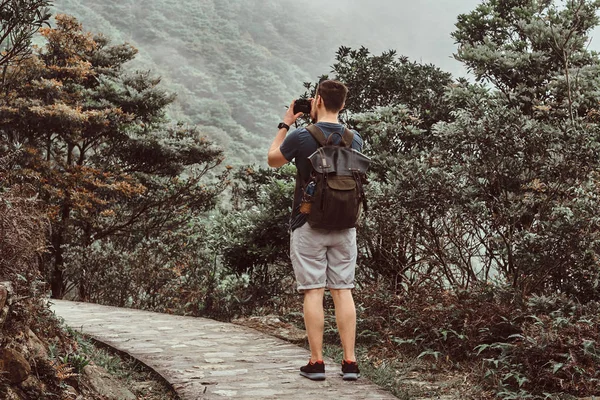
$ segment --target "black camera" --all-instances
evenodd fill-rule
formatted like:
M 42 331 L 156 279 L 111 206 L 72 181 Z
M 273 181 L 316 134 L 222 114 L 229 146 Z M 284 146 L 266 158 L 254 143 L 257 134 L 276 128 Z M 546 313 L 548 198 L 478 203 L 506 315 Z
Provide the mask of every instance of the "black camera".
M 301 112 L 305 114 L 310 114 L 311 108 L 311 100 L 307 99 L 298 99 L 296 100 L 295 100 L 293 112 L 295 114 L 297 114 Z

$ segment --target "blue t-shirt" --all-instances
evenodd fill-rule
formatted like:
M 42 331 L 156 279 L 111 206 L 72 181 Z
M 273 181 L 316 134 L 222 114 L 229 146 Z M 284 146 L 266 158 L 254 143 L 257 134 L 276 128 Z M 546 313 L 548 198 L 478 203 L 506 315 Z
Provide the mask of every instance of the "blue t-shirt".
M 306 223 L 307 215 L 299 212 L 302 195 L 302 188 L 310 178 L 312 168 L 308 159 L 318 148 L 318 144 L 311 134 L 304 128 L 299 128 L 288 134 L 279 149 L 288 162 L 295 160 L 295 164 L 297 168 L 298 174 L 296 178 L 296 186 L 293 205 L 292 214 L 290 221 L 290 228 L 292 231 L 300 227 Z M 323 132 L 326 138 L 336 131 L 343 136 L 345 126 L 336 123 L 321 122 L 315 123 Z M 356 131 L 352 131 L 354 136 L 352 148 L 362 152 L 363 141 L 360 135 Z M 341 136 L 337 135 L 332 140 L 335 145 L 341 141 Z

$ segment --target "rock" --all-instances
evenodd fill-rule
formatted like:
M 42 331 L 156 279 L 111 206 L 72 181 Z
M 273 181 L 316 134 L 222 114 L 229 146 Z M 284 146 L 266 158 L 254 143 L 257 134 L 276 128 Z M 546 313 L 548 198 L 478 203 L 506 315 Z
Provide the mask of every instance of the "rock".
M 76 389 L 69 385 L 65 385 L 64 388 L 64 397 L 67 399 L 74 399 L 78 398 L 78 393 Z
M 0 309 L 4 308 L 4 307 L 6 304 L 8 297 L 8 289 L 2 284 L 0 284 Z
M 100 395 L 105 397 L 109 400 L 136 400 L 137 398 L 132 392 L 102 368 L 94 365 L 88 365 L 83 368 L 83 373 L 92 389 Z
M 25 381 L 31 372 L 31 367 L 25 358 L 18 352 L 12 349 L 0 349 L 0 370 L 5 371 L 5 378 L 11 383 L 16 384 Z
M 141 382 L 133 382 L 132 385 L 132 389 L 135 391 L 142 393 L 152 392 L 153 388 L 157 384 L 153 381 L 145 381 Z
M 232 321 L 232 323 L 252 328 L 264 333 L 271 335 L 290 342 L 297 343 L 304 342 L 306 339 L 306 332 L 289 323 L 282 322 L 277 316 L 271 315 L 252 317 L 244 318 L 240 318 Z
M 13 288 L 11 282 L 0 282 L 0 330 L 1 330 L 7 318 L 9 311 L 8 303 L 10 305 L 10 296 L 13 292 Z
M 48 353 L 45 345 L 36 335 L 31 329 L 28 329 L 27 334 L 27 346 L 29 349 L 32 357 L 35 358 L 48 359 Z
M 29 376 L 25 381 L 21 382 L 19 386 L 24 391 L 30 393 L 44 393 L 46 390 L 46 385 L 35 377 L 36 376 L 30 375 Z
M 9 305 L 11 304 L 10 299 L 11 295 L 14 293 L 14 289 L 12 283 L 10 282 L 0 282 L 0 300 L 4 297 L 4 301 L 3 303 L 0 301 L 0 308 L 4 307 L 7 303 Z M 5 293 L 3 297 L 2 293 Z
M 25 400 L 26 398 L 25 394 L 20 391 L 19 389 L 15 388 L 7 387 L 6 397 L 2 399 L 5 400 Z
M 8 306 L 4 306 L 4 307 L 0 309 L 0 331 L 2 330 L 3 326 L 6 321 L 9 312 L 9 308 Z

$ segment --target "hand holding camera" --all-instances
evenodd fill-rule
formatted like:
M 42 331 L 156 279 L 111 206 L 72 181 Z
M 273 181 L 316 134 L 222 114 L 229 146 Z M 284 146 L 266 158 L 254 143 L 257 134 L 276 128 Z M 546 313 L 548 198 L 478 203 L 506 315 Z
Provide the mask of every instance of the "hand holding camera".
M 294 101 L 294 108 L 293 110 L 294 114 L 302 113 L 306 114 L 310 114 L 312 101 L 311 99 L 298 99 Z
M 296 120 L 296 119 L 300 117 L 304 114 L 310 114 L 311 108 L 311 99 L 298 99 L 293 101 L 288 109 L 283 119 L 283 123 L 289 126 L 293 124 Z

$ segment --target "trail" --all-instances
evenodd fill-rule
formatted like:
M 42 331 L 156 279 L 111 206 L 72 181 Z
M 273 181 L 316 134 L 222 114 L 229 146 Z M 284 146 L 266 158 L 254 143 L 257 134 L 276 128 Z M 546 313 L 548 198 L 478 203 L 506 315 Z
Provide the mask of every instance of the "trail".
M 210 399 L 287 399 L 291 400 L 324 399 L 397 399 L 392 395 L 363 378 L 355 382 L 346 382 L 339 376 L 340 366 L 326 358 L 326 380 L 321 382 L 311 381 L 299 375 L 299 367 L 309 360 L 309 352 L 305 349 L 249 328 L 202 318 L 186 317 L 86 303 L 52 300 L 52 309 L 68 326 L 139 360 L 158 373 L 172 385 L 180 397 L 185 400 Z

